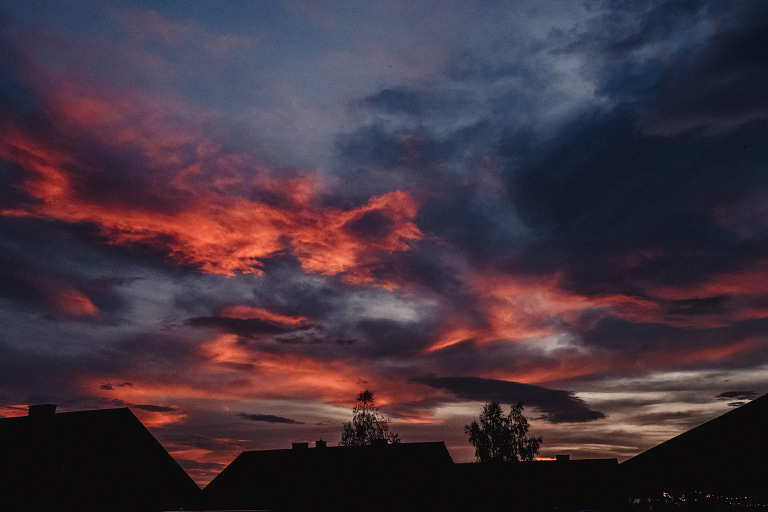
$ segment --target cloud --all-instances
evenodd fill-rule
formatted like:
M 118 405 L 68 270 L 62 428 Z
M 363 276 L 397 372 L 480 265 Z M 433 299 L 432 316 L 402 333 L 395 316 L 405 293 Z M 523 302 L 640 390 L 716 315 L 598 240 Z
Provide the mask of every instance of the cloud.
M 267 321 L 259 319 L 243 319 L 223 317 L 197 317 L 188 319 L 186 323 L 193 327 L 214 328 L 224 332 L 231 333 L 251 338 L 263 335 L 273 335 L 290 333 L 314 328 L 314 325 L 291 326 L 287 326 L 274 322 Z
M 731 30 L 726 30 L 713 36 L 706 47 L 683 59 L 661 83 L 661 99 L 656 103 L 650 103 L 648 110 L 641 110 L 641 118 L 646 131 L 657 134 L 670 134 L 700 130 L 710 133 L 718 133 L 730 130 L 750 122 L 768 119 L 768 94 L 758 84 L 768 79 L 768 61 L 762 49 L 768 42 L 764 27 L 768 21 L 768 9 L 763 5 L 746 3 L 736 9 L 753 19 Z M 713 8 L 715 18 L 720 14 Z
M 425 92 L 412 89 L 404 88 L 391 88 L 389 89 L 384 89 L 373 95 L 366 97 L 364 101 L 365 105 L 376 110 L 380 110 L 386 113 L 393 114 L 420 115 L 424 109 L 430 106 L 431 98 Z
M 293 419 L 277 416 L 266 414 L 257 414 L 241 413 L 237 416 L 251 421 L 262 422 L 278 424 L 303 424 L 303 422 L 297 421 Z
M 69 272 L 59 272 L 39 265 L 14 249 L 10 242 L 0 257 L 0 297 L 4 297 L 34 309 L 40 309 L 64 317 L 89 320 L 99 316 L 100 310 L 86 292 L 96 292 L 95 282 Z M 106 303 L 115 300 L 107 285 L 101 289 L 99 295 Z M 0 240 L 0 246 L 5 246 L 4 240 Z
M 632 417 L 631 421 L 642 426 L 657 425 L 669 423 L 680 424 L 686 428 L 690 428 L 701 423 L 701 414 L 694 411 L 674 411 L 670 412 L 664 412 L 643 414 Z
M 477 401 L 495 401 L 512 404 L 522 401 L 526 406 L 533 407 L 543 412 L 547 421 L 551 423 L 579 423 L 605 418 L 604 414 L 598 411 L 591 410 L 585 402 L 568 391 L 551 389 L 533 385 L 507 381 L 474 377 L 433 377 L 418 377 L 414 381 L 439 389 L 443 389 L 451 392 L 461 399 Z
M 728 392 L 724 392 L 720 394 L 715 397 L 719 400 L 731 400 L 735 399 L 748 401 L 757 398 L 761 394 L 754 391 L 730 391 Z
M 312 176 L 296 177 L 294 186 L 286 188 L 264 170 L 253 173 L 247 167 L 254 164 L 238 154 L 222 154 L 211 142 L 190 131 L 178 133 L 173 119 L 150 115 L 164 99 L 123 96 L 112 101 L 99 95 L 88 98 L 78 95 L 56 98 L 62 118 L 79 130 L 96 135 L 89 144 L 99 146 L 95 154 L 112 154 L 112 158 L 140 157 L 139 172 L 107 173 L 95 158 L 72 150 L 73 144 L 63 149 L 20 131 L 6 138 L 0 146 L 0 157 L 25 171 L 21 187 L 30 196 L 25 207 L 2 211 L 3 215 L 60 220 L 71 224 L 94 223 L 111 243 L 124 246 L 147 245 L 167 253 L 169 261 L 194 265 L 207 272 L 231 275 L 238 273 L 258 273 L 265 260 L 287 250 L 294 253 L 306 271 L 323 274 L 341 274 L 353 284 L 375 281 L 366 267 L 395 251 L 407 251 L 422 235 L 413 220 L 418 206 L 407 193 L 395 191 L 371 198 L 364 204 L 350 209 L 318 208 L 313 205 L 317 182 Z M 272 190 L 283 199 L 279 206 L 248 199 L 231 188 L 245 181 L 252 174 L 256 189 Z M 142 185 L 153 175 L 150 168 L 167 176 L 162 187 Z M 187 116 L 183 106 L 166 101 L 163 108 Z M 130 191 L 128 196 L 115 197 L 110 191 L 116 188 Z M 215 167 L 208 171 L 206 160 L 215 160 Z M 109 184 L 116 179 L 130 181 Z M 206 186 L 194 182 L 202 178 Z M 149 117 L 137 116 L 143 110 Z
M 151 412 L 155 412 L 159 413 L 166 412 L 171 412 L 176 411 L 175 407 L 155 405 L 147 404 L 142 405 L 132 405 L 132 407 L 146 411 Z

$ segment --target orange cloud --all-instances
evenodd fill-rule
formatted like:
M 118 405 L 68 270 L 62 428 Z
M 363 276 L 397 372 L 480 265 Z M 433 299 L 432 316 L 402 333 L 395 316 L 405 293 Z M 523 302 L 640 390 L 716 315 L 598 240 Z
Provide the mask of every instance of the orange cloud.
M 664 310 L 663 306 L 651 300 L 621 295 L 581 296 L 560 289 L 558 275 L 534 281 L 524 281 L 508 275 L 491 273 L 466 279 L 474 296 L 481 319 L 452 315 L 425 353 L 434 353 L 468 340 L 478 346 L 507 341 L 529 344 L 533 350 L 548 337 L 567 333 L 573 322 L 581 322 L 581 312 L 592 309 L 594 321 L 609 315 L 617 316 L 635 322 L 655 323 L 679 327 L 711 328 L 729 324 L 738 319 L 753 318 L 765 313 L 765 308 L 746 305 L 739 312 L 721 317 L 717 315 L 674 315 Z M 644 353 L 628 355 L 583 347 L 558 353 L 556 357 L 539 358 L 511 372 L 502 370 L 484 373 L 482 377 L 537 384 L 611 372 L 654 370 L 733 358 L 764 346 L 758 339 L 744 339 L 705 348 L 666 348 Z M 764 290 L 765 274 L 746 274 L 753 279 L 752 283 L 741 287 L 745 274 L 724 276 L 691 290 L 667 289 L 659 293 L 674 299 L 711 295 L 715 292 L 734 293 Z
M 176 411 L 149 411 L 134 407 L 132 410 L 145 426 L 151 428 L 155 428 L 183 422 L 186 417 L 186 414 Z
M 598 375 L 608 373 L 643 372 L 683 367 L 710 361 L 724 361 L 757 350 L 763 349 L 766 345 L 765 341 L 751 338 L 709 347 L 672 349 L 664 348 L 645 352 L 641 354 L 609 352 L 595 352 L 585 355 L 559 357 L 555 360 L 548 360 L 514 372 L 502 371 L 489 372 L 482 377 L 507 380 L 531 384 L 541 384 L 592 375 Z
M 69 314 L 93 316 L 97 315 L 99 312 L 98 308 L 93 304 L 87 296 L 72 288 L 66 287 L 67 288 L 53 290 L 53 295 L 52 300 L 59 309 Z
M 233 305 L 222 308 L 220 312 L 221 316 L 246 320 L 251 319 L 257 319 L 271 321 L 291 325 L 301 324 L 307 321 L 307 317 L 295 317 L 278 314 L 261 308 L 257 308 L 243 305 Z
M 748 271 L 726 274 L 689 288 L 658 287 L 649 290 L 649 298 L 616 294 L 585 296 L 561 290 L 558 274 L 534 281 L 524 281 L 505 274 L 492 273 L 468 278 L 466 283 L 475 296 L 483 317 L 482 325 L 468 325 L 459 318 L 449 323 L 426 352 L 434 352 L 466 340 L 481 344 L 502 340 L 531 340 L 563 332 L 565 328 L 550 320 L 559 319 L 568 324 L 577 321 L 584 310 L 592 310 L 593 321 L 611 315 L 635 322 L 662 324 L 677 327 L 712 328 L 726 326 L 741 320 L 768 317 L 768 308 L 760 298 L 768 293 L 768 263 L 763 262 Z M 726 311 L 709 313 L 705 315 L 688 315 L 670 310 L 665 306 L 665 301 L 699 299 L 721 295 L 731 295 L 732 306 Z
M 28 415 L 28 405 L 0 405 L 0 417 L 22 417 Z
M 618 295 L 589 297 L 573 294 L 560 289 L 558 274 L 534 281 L 525 281 L 506 274 L 491 273 L 472 276 L 468 279 L 468 286 L 475 296 L 483 318 L 482 326 L 470 326 L 460 322 L 464 319 L 459 318 L 445 327 L 444 331 L 426 351 L 435 352 L 469 339 L 480 345 L 501 340 L 530 340 L 556 334 L 564 330 L 551 320 L 556 317 L 567 320 L 590 308 L 608 308 L 620 316 L 636 318 L 657 307 L 650 302 L 635 298 Z
M 656 296 L 667 299 L 675 300 L 715 296 L 723 294 L 746 295 L 755 295 L 768 293 L 768 261 L 757 261 L 750 269 L 718 275 L 708 280 L 690 287 L 683 288 L 663 287 L 655 287 L 652 291 Z
M 74 123 L 105 145 L 138 147 L 143 153 L 150 168 L 157 170 L 159 180 L 151 185 L 157 198 L 167 191 L 168 207 L 157 208 L 131 203 L 130 196 L 137 190 L 125 190 L 117 197 L 93 197 L 82 192 L 83 183 L 99 179 L 76 152 L 55 148 L 20 132 L 11 133 L 0 142 L 0 157 L 27 170 L 22 187 L 32 199 L 25 207 L 3 210 L 2 214 L 8 216 L 29 215 L 75 223 L 95 223 L 111 243 L 125 245 L 137 243 L 153 245 L 167 252 L 171 261 L 195 265 L 207 272 L 226 275 L 238 273 L 259 273 L 262 260 L 287 250 L 293 251 L 306 272 L 330 275 L 342 274 L 349 283 L 377 282 L 368 269 L 371 259 L 378 260 L 380 254 L 406 250 L 422 236 L 414 221 L 417 209 L 415 202 L 407 193 L 397 191 L 371 198 L 366 204 L 349 210 L 313 207 L 313 199 L 322 182 L 318 177 L 307 173 L 293 175 L 284 180 L 258 166 L 254 171 L 254 192 L 282 198 L 276 206 L 246 198 L 230 188 L 242 189 L 243 177 L 249 173 L 247 159 L 239 155 L 220 154 L 217 146 L 203 140 L 198 144 L 195 156 L 207 161 L 209 178 L 204 178 L 201 163 L 186 164 L 190 133 L 180 132 L 161 119 L 141 119 L 126 101 L 111 103 L 86 98 L 64 104 L 69 123 Z M 390 229 L 374 238 L 360 236 L 346 227 L 371 211 L 383 216 L 391 223 Z
M 271 399 L 306 399 L 351 408 L 358 393 L 365 388 L 374 389 L 378 406 L 396 403 L 420 402 L 428 394 L 436 395 L 442 392 L 398 376 L 385 368 L 371 368 L 367 364 L 349 359 L 329 360 L 297 353 L 276 353 L 265 348 L 261 343 L 245 341 L 232 334 L 221 334 L 201 344 L 197 356 L 184 368 L 171 376 L 147 372 L 142 375 L 108 375 L 84 376 L 80 383 L 84 393 L 129 404 L 171 404 L 191 400 L 205 401 Z M 158 425 L 183 419 L 171 411 L 164 415 L 147 416 Z M 414 413 L 407 416 L 407 421 L 433 422 L 430 417 Z M 104 382 L 121 382 L 131 380 L 131 386 L 104 386 Z
M 216 451 L 199 448 L 180 447 L 170 444 L 168 447 L 168 451 L 172 457 L 178 461 L 190 476 L 199 486 L 204 487 L 214 478 L 233 460 L 243 451 L 241 446 L 234 446 L 229 449 L 224 449 L 221 445 Z M 195 465 L 189 468 L 185 461 L 194 461 Z

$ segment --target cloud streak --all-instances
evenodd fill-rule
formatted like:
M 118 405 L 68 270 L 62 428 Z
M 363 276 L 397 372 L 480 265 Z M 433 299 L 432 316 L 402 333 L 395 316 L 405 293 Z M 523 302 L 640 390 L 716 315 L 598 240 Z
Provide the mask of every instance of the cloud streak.
M 602 412 L 591 410 L 583 400 L 577 397 L 571 392 L 562 390 L 550 389 L 544 387 L 507 381 L 474 377 L 423 377 L 416 380 L 429 386 L 450 391 L 461 399 L 477 401 L 496 401 L 501 403 L 516 404 L 521 401 L 527 406 L 541 410 L 544 414 L 546 420 L 552 423 L 575 423 L 591 421 L 606 418 Z
M 237 416 L 250 421 L 263 422 L 275 424 L 303 424 L 303 422 L 297 421 L 293 419 L 273 415 L 265 414 L 257 414 L 241 413 Z

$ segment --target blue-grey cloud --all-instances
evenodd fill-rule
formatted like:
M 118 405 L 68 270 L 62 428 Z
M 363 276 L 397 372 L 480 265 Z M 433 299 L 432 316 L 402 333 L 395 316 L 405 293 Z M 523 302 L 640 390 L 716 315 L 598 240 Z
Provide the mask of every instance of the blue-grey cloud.
M 237 416 L 251 421 L 259 422 L 263 422 L 277 424 L 303 424 L 303 422 L 288 418 L 267 414 L 259 414 L 241 413 Z
M 752 400 L 760 396 L 761 394 L 754 391 L 739 390 L 741 391 L 730 391 L 721 393 L 715 397 L 719 400 L 735 400 L 733 399 L 742 400 Z
M 292 325 L 254 318 L 249 319 L 245 319 L 217 316 L 219 317 L 197 317 L 188 319 L 185 323 L 190 326 L 200 328 L 212 328 L 241 336 L 254 338 L 263 335 L 273 335 L 282 334 L 312 329 L 314 326 L 310 324 Z
M 413 380 L 435 388 L 448 390 L 463 400 L 496 401 L 501 403 L 514 404 L 521 402 L 530 407 L 534 407 L 542 411 L 546 420 L 552 423 L 567 423 L 586 422 L 604 418 L 606 416 L 601 412 L 592 410 L 582 399 L 575 397 L 572 392 L 547 388 L 540 386 L 501 380 L 472 377 L 445 377 L 425 376 Z
M 149 404 L 143 404 L 141 405 L 131 405 L 131 407 L 139 409 L 150 412 L 172 412 L 178 410 L 174 407 Z

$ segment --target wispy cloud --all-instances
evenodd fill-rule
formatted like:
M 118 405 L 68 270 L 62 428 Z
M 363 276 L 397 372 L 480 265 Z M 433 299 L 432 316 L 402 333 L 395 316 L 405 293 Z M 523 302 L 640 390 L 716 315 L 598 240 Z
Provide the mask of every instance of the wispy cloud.
M 251 421 L 262 422 L 278 424 L 303 424 L 303 422 L 297 421 L 293 419 L 273 415 L 265 414 L 259 414 L 241 413 L 237 416 Z

